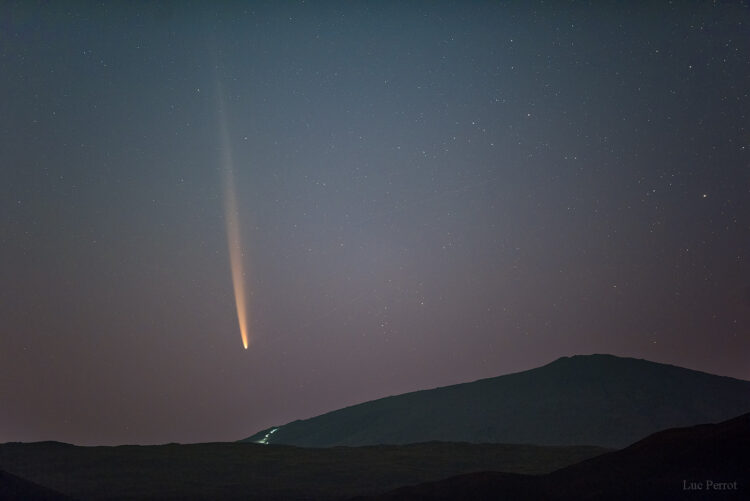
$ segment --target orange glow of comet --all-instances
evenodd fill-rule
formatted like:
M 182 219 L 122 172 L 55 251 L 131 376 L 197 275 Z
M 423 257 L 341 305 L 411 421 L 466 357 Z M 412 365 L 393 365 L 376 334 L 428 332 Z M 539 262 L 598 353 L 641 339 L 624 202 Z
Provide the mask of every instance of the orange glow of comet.
M 224 180 L 224 203 L 227 239 L 231 270 L 238 320 L 244 348 L 247 349 L 249 344 L 249 319 L 247 303 L 248 295 L 246 289 L 246 276 L 243 258 L 238 206 L 234 180 L 234 166 L 226 118 L 224 110 L 224 100 L 221 86 L 217 84 L 218 90 L 220 123 L 222 164 Z

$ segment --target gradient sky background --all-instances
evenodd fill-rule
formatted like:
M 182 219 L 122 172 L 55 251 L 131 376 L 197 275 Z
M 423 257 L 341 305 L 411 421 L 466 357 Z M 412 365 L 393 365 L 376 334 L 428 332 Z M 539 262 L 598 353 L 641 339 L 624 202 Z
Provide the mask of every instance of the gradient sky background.
M 40 3 L 0 3 L 0 442 L 54 440 L 83 444 L 190 442 L 241 439 L 263 428 L 375 398 L 529 369 L 572 354 L 605 353 L 642 358 L 750 380 L 750 13 L 747 3 L 678 2 L 636 7 L 629 2 L 410 2 L 274 2 L 258 5 Z M 224 88 L 228 138 L 233 154 L 251 314 L 251 347 L 243 350 L 237 323 L 226 240 L 218 84 Z

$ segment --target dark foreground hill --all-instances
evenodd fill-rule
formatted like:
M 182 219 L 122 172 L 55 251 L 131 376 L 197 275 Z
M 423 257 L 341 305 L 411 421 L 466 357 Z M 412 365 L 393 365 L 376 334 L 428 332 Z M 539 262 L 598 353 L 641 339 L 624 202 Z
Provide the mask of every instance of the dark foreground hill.
M 243 443 L 172 444 L 155 446 L 80 447 L 54 442 L 29 443 L 9 443 L 0 445 L 0 469 L 81 500 L 146 499 L 194 499 L 333 500 L 380 493 L 402 486 L 437 480 L 463 473 L 492 470 L 534 474 L 546 473 L 608 451 L 594 447 L 540 447 L 521 445 L 429 443 L 402 446 L 346 447 L 315 449 Z M 4 498 L 0 479 L 0 500 Z
M 41 486 L 29 481 L 0 470 L 0 500 L 7 501 L 66 501 L 71 499 L 62 494 Z
M 603 355 L 565 357 L 537 369 L 468 383 L 393 396 L 341 409 L 316 417 L 261 431 L 245 440 L 250 442 L 266 439 L 269 443 L 314 447 L 417 443 L 435 440 L 481 443 L 527 443 L 553 445 L 589 444 L 620 448 L 659 430 L 725 420 L 750 411 L 750 382 L 642 360 Z
M 542 476 L 515 475 L 507 473 L 487 472 L 463 475 L 436 482 L 401 488 L 371 499 L 381 501 L 415 500 L 432 501 L 457 499 L 468 500 L 503 499 L 526 500 L 621 500 L 644 499 L 674 500 L 681 499 L 750 499 L 750 413 L 719 424 L 667 430 L 653 435 L 622 450 L 602 455 Z

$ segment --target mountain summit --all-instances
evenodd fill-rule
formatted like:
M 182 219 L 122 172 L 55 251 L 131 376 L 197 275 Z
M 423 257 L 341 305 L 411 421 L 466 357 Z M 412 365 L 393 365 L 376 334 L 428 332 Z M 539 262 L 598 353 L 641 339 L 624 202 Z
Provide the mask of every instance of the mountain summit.
M 543 445 L 563 445 L 584 444 L 621 448 L 659 430 L 722 421 L 750 411 L 750 382 L 643 360 L 605 355 L 562 357 L 540 368 L 466 383 L 392 396 L 340 409 L 318 416 L 261 431 L 242 441 L 314 447 L 352 446 L 443 441 L 486 443 L 527 443 Z

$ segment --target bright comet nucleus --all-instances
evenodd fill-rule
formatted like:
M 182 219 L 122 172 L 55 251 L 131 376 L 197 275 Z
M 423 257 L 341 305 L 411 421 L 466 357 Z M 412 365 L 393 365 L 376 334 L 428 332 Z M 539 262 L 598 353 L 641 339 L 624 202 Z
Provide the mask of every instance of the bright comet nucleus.
M 234 166 L 226 116 L 225 112 L 223 91 L 219 82 L 217 82 L 219 116 L 220 124 L 222 166 L 224 185 L 224 203 L 227 239 L 231 270 L 238 320 L 244 348 L 247 349 L 249 344 L 249 323 L 247 301 L 246 280 L 245 265 L 244 267 L 237 199 L 234 178 Z

